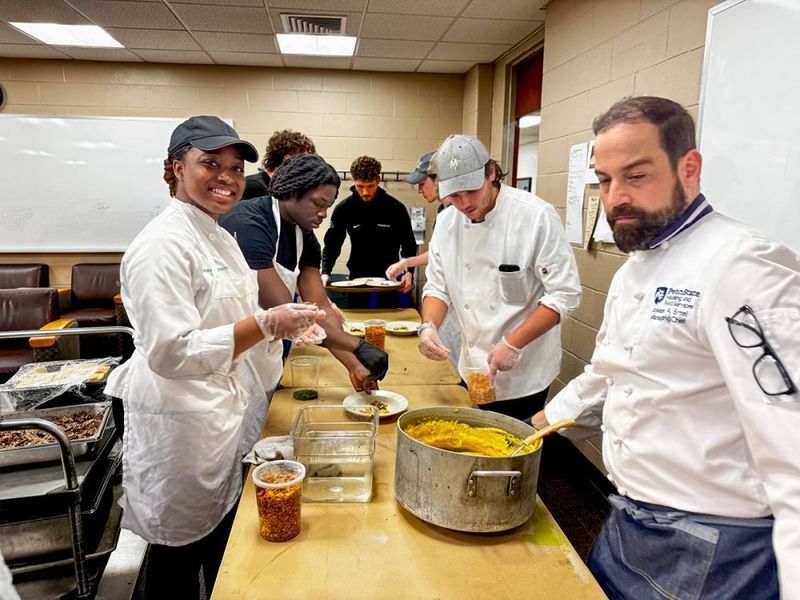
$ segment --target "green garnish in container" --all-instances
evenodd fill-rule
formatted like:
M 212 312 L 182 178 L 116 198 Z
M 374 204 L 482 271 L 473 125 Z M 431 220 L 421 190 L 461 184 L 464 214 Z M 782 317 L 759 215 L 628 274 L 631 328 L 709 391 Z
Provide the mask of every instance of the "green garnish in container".
M 293 398 L 297 400 L 313 400 L 318 398 L 318 391 L 311 389 L 298 389 L 293 392 Z

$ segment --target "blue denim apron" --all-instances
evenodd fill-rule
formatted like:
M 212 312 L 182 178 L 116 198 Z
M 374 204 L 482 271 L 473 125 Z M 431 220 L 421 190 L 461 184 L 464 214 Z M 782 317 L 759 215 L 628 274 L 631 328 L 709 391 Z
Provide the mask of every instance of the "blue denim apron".
M 608 498 L 614 508 L 594 546 L 589 561 L 589 567 L 609 598 L 639 600 L 658 599 L 690 600 L 779 599 L 777 568 L 772 543 L 773 517 L 744 519 L 689 513 L 651 504 L 635 502 L 626 497 L 612 495 Z

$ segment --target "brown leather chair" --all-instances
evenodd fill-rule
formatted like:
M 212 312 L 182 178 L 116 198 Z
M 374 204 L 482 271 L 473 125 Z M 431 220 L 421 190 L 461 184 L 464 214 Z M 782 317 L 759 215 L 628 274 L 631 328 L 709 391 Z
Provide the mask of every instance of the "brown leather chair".
M 71 289 L 59 289 L 61 313 L 62 318 L 75 319 L 80 327 L 88 327 L 122 325 L 130 325 L 119 295 L 120 287 L 120 263 L 83 263 L 74 265 L 72 270 Z M 120 334 L 81 335 L 81 358 L 92 358 L 116 355 L 129 356 L 132 349 L 130 341 Z
M 49 269 L 47 264 L 0 264 L 0 289 L 10 289 L 24 287 L 49 287 Z
M 59 320 L 58 293 L 54 288 L 18 288 L 16 289 L 0 289 L 0 331 L 25 330 L 40 329 L 44 331 L 77 326 L 74 320 Z M 47 337 L 0 339 L 0 382 L 5 382 L 23 365 L 33 362 L 74 359 L 78 357 L 78 344 L 76 336 L 51 336 Z

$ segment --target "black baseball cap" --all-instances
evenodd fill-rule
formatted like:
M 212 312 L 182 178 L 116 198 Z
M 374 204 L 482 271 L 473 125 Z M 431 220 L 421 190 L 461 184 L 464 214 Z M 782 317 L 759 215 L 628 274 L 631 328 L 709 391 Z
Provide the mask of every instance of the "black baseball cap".
M 254 146 L 248 142 L 241 140 L 237 132 L 229 125 L 217 117 L 213 116 L 194 116 L 181 123 L 172 133 L 168 150 L 168 155 L 188 145 L 207 151 L 216 150 L 225 146 L 234 145 L 239 148 L 244 160 L 253 163 L 258 162 L 258 152 Z
M 415 170 L 410 173 L 405 177 L 405 181 L 410 184 L 416 185 L 422 182 L 429 174 L 428 170 L 435 151 L 431 151 L 421 156 Z

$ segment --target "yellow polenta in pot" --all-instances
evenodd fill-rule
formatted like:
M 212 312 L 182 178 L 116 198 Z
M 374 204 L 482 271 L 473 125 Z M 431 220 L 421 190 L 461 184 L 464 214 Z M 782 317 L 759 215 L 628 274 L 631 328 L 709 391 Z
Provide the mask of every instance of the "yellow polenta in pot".
M 425 444 L 441 449 L 472 455 L 496 457 L 508 456 L 523 443 L 522 439 L 502 429 L 496 427 L 478 426 L 455 420 L 441 419 L 432 419 L 415 423 L 405 428 L 405 432 L 411 437 Z M 541 439 L 522 450 L 520 454 L 528 453 L 538 449 Z

